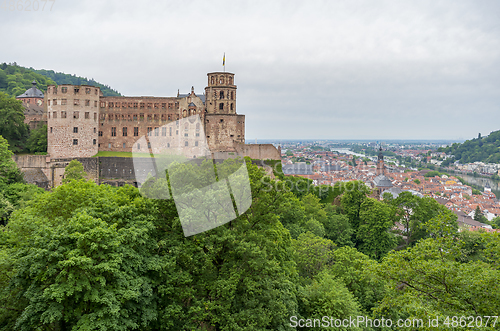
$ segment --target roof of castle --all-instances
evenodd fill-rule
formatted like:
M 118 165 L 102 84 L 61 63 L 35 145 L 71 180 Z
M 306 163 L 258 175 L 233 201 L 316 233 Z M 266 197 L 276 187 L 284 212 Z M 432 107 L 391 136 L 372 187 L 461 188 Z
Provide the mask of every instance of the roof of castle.
M 37 88 L 36 86 L 37 84 L 35 80 L 32 83 L 32 87 L 24 92 L 24 93 L 16 97 L 19 98 L 43 98 L 44 96 L 43 92 L 38 89 Z

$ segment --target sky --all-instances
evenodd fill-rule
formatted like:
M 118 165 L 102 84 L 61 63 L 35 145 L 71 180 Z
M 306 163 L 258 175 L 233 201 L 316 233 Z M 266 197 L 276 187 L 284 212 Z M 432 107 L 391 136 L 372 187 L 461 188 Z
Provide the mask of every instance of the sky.
M 23 66 L 75 74 L 107 84 L 126 96 L 175 96 L 177 92 L 188 93 L 193 85 L 197 94 L 202 94 L 207 83 L 207 73 L 224 70 L 221 57 L 226 54 L 226 71 L 234 73 L 237 87 L 237 113 L 246 115 L 246 140 L 263 139 L 468 139 L 500 129 L 500 2 L 495 0 L 411 1 L 400 0 L 300 1 L 131 1 L 127 0 L 39 1 L 20 0 L 23 8 L 7 8 L 4 1 L 0 9 L 0 28 L 3 33 L 0 62 L 15 62 Z M 28 4 L 39 3 L 38 10 L 25 11 Z

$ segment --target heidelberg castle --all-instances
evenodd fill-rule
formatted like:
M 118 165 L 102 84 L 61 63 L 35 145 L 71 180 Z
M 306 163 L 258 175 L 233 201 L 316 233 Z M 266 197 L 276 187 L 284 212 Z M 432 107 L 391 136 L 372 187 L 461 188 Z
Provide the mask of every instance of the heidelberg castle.
M 165 146 L 183 152 L 188 159 L 204 154 L 203 149 L 209 153 L 204 155 L 217 159 L 248 156 L 254 159 L 264 160 L 269 159 L 280 160 L 280 151 L 270 144 L 245 144 L 245 115 L 237 114 L 236 109 L 237 88 L 234 81 L 234 74 L 227 72 L 213 72 L 207 74 L 208 82 L 203 95 L 196 95 L 193 87 L 190 94 L 178 94 L 174 97 L 118 97 L 104 96 L 98 87 L 83 85 L 79 86 L 71 85 L 48 86 L 47 93 L 43 96 L 44 116 L 47 120 L 48 138 L 48 146 L 45 172 L 51 186 L 55 186 L 60 182 L 61 170 L 50 169 L 59 167 L 51 165 L 68 159 L 93 157 L 100 151 L 152 153 L 150 143 L 144 144 L 139 143 L 146 137 L 161 139 Z M 35 105 L 36 100 L 22 100 L 28 97 L 30 90 L 16 98 Z M 19 159 L 18 166 L 26 168 L 28 163 Z

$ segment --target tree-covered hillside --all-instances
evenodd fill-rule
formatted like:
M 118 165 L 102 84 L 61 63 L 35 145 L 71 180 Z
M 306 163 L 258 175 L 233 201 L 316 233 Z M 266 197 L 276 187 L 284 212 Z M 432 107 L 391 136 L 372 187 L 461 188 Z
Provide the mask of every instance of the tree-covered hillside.
M 35 72 L 53 80 L 59 85 L 63 84 L 82 85 L 90 85 L 95 86 L 100 88 L 104 96 L 121 96 L 121 94 L 117 91 L 108 86 L 95 81 L 93 78 L 89 79 L 73 75 L 60 72 L 55 72 L 52 70 L 48 70 L 42 69 L 40 70 L 34 70 Z
M 33 79 L 38 82 L 37 88 L 45 93 L 48 85 L 56 84 L 53 80 L 33 71 L 33 70 L 19 66 L 14 63 L 10 64 L 4 63 L 0 65 L 0 92 L 4 92 L 10 96 L 15 97 L 23 93 L 32 86 Z
M 37 88 L 45 93 L 48 85 L 55 84 L 59 85 L 64 84 L 85 85 L 99 86 L 104 96 L 120 96 L 120 93 L 108 86 L 97 82 L 93 79 L 89 79 L 69 74 L 55 72 L 52 70 L 36 70 L 32 68 L 27 68 L 20 66 L 15 63 L 10 64 L 4 63 L 0 65 L 0 91 L 7 93 L 10 96 L 14 97 L 23 93 L 30 88 L 33 80 L 38 82 Z
M 477 161 L 489 163 L 500 163 L 500 130 L 491 132 L 488 136 L 482 137 L 480 133 L 478 137 L 471 140 L 468 140 L 461 144 L 455 143 L 451 146 L 444 148 L 439 148 L 438 151 L 445 152 L 448 154 L 454 155 L 455 159 L 459 161 L 463 164 Z

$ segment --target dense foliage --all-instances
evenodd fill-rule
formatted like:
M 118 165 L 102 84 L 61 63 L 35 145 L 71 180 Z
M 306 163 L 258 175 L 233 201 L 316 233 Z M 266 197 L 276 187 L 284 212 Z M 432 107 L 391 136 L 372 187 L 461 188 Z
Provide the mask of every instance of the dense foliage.
M 493 131 L 487 136 L 482 137 L 479 133 L 478 138 L 468 140 L 461 144 L 455 143 L 452 145 L 445 148 L 441 147 L 437 150 L 454 156 L 454 159 L 460 161 L 462 164 L 475 162 L 477 161 L 489 163 L 500 163 L 500 131 Z
M 248 210 L 231 222 L 202 233 L 186 237 L 174 201 L 166 196 L 157 200 L 144 197 L 141 193 L 159 193 L 170 185 L 164 179 L 139 189 L 128 186 L 117 188 L 85 181 L 79 165 L 75 163 L 66 169 L 66 183 L 50 192 L 40 193 L 12 213 L 6 226 L 0 228 L 0 330 L 294 330 L 292 321 L 301 319 L 311 328 L 295 328 L 320 330 L 311 323 L 325 316 L 335 319 L 363 316 L 392 318 L 426 318 L 459 315 L 494 315 L 500 310 L 499 267 L 500 237 L 496 234 L 458 232 L 455 215 L 430 199 L 403 194 L 396 199 L 378 200 L 370 197 L 370 190 L 359 181 L 338 188 L 333 203 L 324 204 L 315 190 L 302 191 L 291 187 L 295 182 L 276 181 L 265 176 L 265 172 L 247 160 L 252 202 Z M 186 192 L 207 185 L 205 170 L 215 167 L 210 161 L 197 166 L 188 164 L 174 166 L 169 169 L 169 183 L 173 183 L 185 174 L 189 174 Z M 216 167 L 219 179 L 234 172 L 239 163 L 229 160 Z M 199 202 L 209 208 L 218 208 L 211 196 Z M 340 328 L 340 330 L 373 330 L 371 327 Z M 402 230 L 394 230 L 396 222 L 404 225 Z

